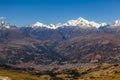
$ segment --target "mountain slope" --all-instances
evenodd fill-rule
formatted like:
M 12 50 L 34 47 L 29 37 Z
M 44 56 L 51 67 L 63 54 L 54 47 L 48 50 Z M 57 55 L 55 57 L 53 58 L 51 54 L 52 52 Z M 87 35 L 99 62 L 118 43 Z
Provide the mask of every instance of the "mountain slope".
M 102 63 L 107 62 L 113 63 L 111 62 L 119 62 L 120 56 L 120 37 L 119 37 L 120 35 L 111 34 L 105 33 L 102 33 L 98 34 L 93 34 L 79 37 L 73 38 L 69 40 L 63 42 L 59 44 L 60 45 L 56 47 L 56 51 L 57 51 L 61 54 L 65 56 L 70 60 L 67 61 L 74 62 L 80 62 L 84 63 L 88 62 L 87 63 L 91 62 L 95 63 L 94 62 Z
M 34 65 L 42 65 L 57 64 L 76 63 L 105 63 L 120 62 L 120 30 L 119 21 L 118 21 L 114 24 L 110 25 L 106 25 L 105 23 L 100 24 L 95 22 L 86 20 L 82 18 L 80 18 L 76 20 L 71 20 L 66 23 L 62 24 L 53 25 L 53 24 L 48 25 L 41 23 L 38 22 L 31 27 L 32 26 L 26 27 L 20 27 L 12 26 L 10 23 L 8 29 L 8 24 L 2 22 L 0 26 L 1 27 L 0 32 L 0 64 L 6 64 L 24 66 L 24 64 L 36 66 Z

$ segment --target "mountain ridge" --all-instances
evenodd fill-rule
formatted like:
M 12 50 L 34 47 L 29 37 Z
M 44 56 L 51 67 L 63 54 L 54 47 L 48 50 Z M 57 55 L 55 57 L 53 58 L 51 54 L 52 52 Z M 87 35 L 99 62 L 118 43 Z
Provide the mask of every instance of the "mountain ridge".
M 90 21 L 85 19 L 81 17 L 77 18 L 79 19 L 73 20 L 69 20 L 65 23 L 61 24 L 63 23 L 53 24 L 45 24 L 38 21 L 35 23 L 27 26 L 27 27 L 38 28 L 42 28 L 55 29 L 59 28 L 63 27 L 61 28 L 66 27 L 73 26 L 77 26 L 81 28 L 85 28 L 83 29 L 88 28 L 89 28 L 93 27 L 98 29 L 98 28 L 106 26 L 108 26 L 108 25 L 113 27 L 120 26 L 120 20 L 116 20 L 114 23 L 110 24 L 104 23 L 106 22 L 100 23 L 98 23 L 94 21 Z M 9 23 L 4 22 L 6 21 L 1 21 L 0 24 L 0 26 L 4 26 L 2 27 L 9 29 L 11 24 Z M 14 24 L 13 26 L 15 26 Z

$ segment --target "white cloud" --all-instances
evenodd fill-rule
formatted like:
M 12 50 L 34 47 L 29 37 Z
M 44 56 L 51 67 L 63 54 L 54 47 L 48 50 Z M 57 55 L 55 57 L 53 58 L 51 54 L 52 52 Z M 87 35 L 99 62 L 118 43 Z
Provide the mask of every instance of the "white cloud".
M 5 19 L 5 17 L 1 16 L 0 19 Z

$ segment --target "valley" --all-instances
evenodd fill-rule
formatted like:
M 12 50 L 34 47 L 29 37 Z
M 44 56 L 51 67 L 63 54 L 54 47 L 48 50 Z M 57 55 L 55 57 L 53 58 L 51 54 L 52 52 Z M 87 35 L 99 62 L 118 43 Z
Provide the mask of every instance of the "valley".
M 101 23 L 101 24 L 89 21 L 82 18 L 78 18 L 77 20 L 71 20 L 63 24 L 55 25 L 48 25 L 37 22 L 38 23 L 31 25 L 33 26 L 21 27 L 13 26 L 13 25 L 3 22 L 0 23 L 0 76 L 7 77 L 8 77 L 12 80 L 119 80 L 120 78 L 120 46 L 120 22 L 118 21 L 114 23 L 111 25 L 103 23 Z

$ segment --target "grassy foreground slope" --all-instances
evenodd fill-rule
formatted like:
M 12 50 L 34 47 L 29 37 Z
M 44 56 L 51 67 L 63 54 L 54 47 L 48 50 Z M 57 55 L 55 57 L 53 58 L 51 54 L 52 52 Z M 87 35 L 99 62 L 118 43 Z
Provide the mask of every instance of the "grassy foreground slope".
M 91 65 L 77 68 L 73 69 L 75 68 L 69 69 L 53 69 L 52 72 L 53 72 L 51 76 L 51 73 L 46 74 L 42 74 L 32 75 L 32 73 L 27 73 L 26 71 L 26 73 L 15 71 L 10 70 L 6 70 L 0 69 L 0 76 L 5 76 L 11 78 L 11 80 L 120 80 L 120 64 L 93 64 L 95 65 Z
M 0 74 L 1 76 L 5 76 L 11 78 L 11 80 L 41 80 L 37 77 L 26 73 L 21 73 L 7 70 L 0 70 Z

